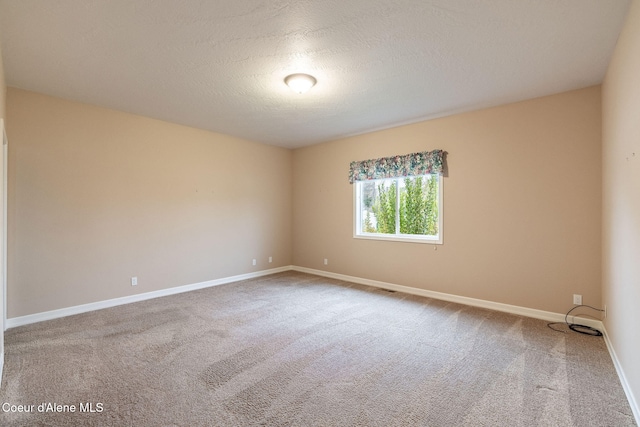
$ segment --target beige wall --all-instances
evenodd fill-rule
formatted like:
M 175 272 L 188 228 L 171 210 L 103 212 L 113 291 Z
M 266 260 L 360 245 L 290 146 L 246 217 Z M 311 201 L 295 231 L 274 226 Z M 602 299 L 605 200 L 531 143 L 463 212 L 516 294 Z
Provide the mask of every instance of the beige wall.
M 603 299 L 608 311 L 605 323 L 609 336 L 624 372 L 627 381 L 635 396 L 636 411 L 640 396 L 640 311 L 637 306 L 640 299 L 640 1 L 634 0 L 612 58 L 603 86 Z
M 0 45 L 0 118 L 6 118 L 6 87 L 2 57 L 2 50 Z
M 572 293 L 583 294 L 584 304 L 600 305 L 601 181 L 601 123 L 600 86 L 362 135 L 296 150 L 294 154 L 294 206 L 293 249 L 295 265 L 383 281 L 440 292 L 561 313 L 572 307 Z M 441 148 L 448 152 L 449 176 L 444 179 L 444 242 L 442 246 L 353 239 L 353 190 L 347 179 L 349 163 L 353 161 Z M 323 258 L 329 258 L 329 266 L 322 265 Z
M 257 271 L 291 264 L 291 183 L 292 153 L 288 150 L 254 143 L 218 134 L 10 88 L 7 95 L 8 132 L 11 146 L 9 162 L 9 296 L 8 317 L 13 317 Z M 129 280 L 137 275 L 139 286 L 132 287 Z M 252 267 L 252 258 L 258 259 L 258 266 Z
M 9 318 L 291 264 L 464 296 L 556 312 L 570 309 L 572 293 L 581 293 L 586 304 L 600 305 L 600 197 L 600 87 L 587 89 L 410 125 L 291 151 L 10 88 L 8 94 L 10 151 Z M 353 161 L 436 148 L 448 151 L 449 176 L 444 179 L 444 246 L 431 245 L 357 240 L 352 238 L 353 191 L 347 180 L 348 163 Z M 131 275 L 140 278 L 137 289 L 129 285 Z M 274 256 L 274 264 L 266 264 L 267 256 Z M 251 258 L 258 258 L 257 267 L 251 267 Z
M 0 119 L 6 119 L 6 86 L 5 81 L 1 45 L 0 48 Z M 4 299 L 4 292 L 2 288 L 2 282 L 0 279 L 0 355 L 4 354 L 4 308 L 5 304 Z M 4 196 L 4 189 L 2 177 L 4 174 L 4 150 L 2 149 L 1 142 L 3 138 L 3 134 L 0 134 L 0 202 L 1 204 Z M 3 217 L 4 213 L 0 203 L 0 278 L 4 274 L 2 262 L 3 252 L 2 242 L 4 238 L 4 231 L 2 225 L 4 221 Z M 0 363 L 3 364 L 3 359 Z

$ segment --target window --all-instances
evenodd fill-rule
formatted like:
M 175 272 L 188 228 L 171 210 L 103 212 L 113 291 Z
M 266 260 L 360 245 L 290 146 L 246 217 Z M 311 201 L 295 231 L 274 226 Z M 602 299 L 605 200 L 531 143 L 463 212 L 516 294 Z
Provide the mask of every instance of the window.
M 442 176 L 445 172 L 445 152 L 439 149 L 433 150 L 360 161 L 351 161 L 349 168 L 349 182 L 354 185 L 354 237 L 359 238 L 442 244 Z
M 439 174 L 422 175 L 360 181 L 354 182 L 355 188 L 355 226 L 354 237 L 359 238 L 430 243 L 438 244 L 442 243 L 442 180 Z

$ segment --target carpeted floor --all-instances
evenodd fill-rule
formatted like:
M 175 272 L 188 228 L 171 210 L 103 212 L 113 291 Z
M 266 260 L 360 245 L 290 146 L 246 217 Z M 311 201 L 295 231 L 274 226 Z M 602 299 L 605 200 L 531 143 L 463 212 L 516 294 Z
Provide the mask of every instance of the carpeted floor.
M 362 286 L 295 272 L 274 275 L 7 330 L 5 371 L 0 392 L 0 425 L 10 426 L 499 426 L 634 426 L 633 416 L 602 338 L 551 331 L 543 321 Z M 32 412 L 10 412 L 20 404 Z

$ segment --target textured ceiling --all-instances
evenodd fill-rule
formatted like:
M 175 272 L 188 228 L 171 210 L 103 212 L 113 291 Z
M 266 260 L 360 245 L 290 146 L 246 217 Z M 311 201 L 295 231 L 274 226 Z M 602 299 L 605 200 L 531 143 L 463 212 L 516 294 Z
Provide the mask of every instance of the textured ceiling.
M 630 0 L 347 0 L 0 0 L 0 34 L 7 85 L 111 108 L 284 147 L 297 147 L 406 123 L 585 87 L 601 83 Z M 319 83 L 303 96 L 295 93 L 283 84 L 284 76 L 300 71 L 314 75 Z

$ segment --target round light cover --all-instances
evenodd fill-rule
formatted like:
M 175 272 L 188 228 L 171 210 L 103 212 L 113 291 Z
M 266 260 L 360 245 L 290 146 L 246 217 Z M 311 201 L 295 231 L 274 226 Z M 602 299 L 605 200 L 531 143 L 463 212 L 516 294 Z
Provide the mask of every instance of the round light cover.
M 306 92 L 318 82 L 313 76 L 306 74 L 300 73 L 292 74 L 286 77 L 285 77 L 284 81 L 291 89 L 300 94 L 302 94 Z

